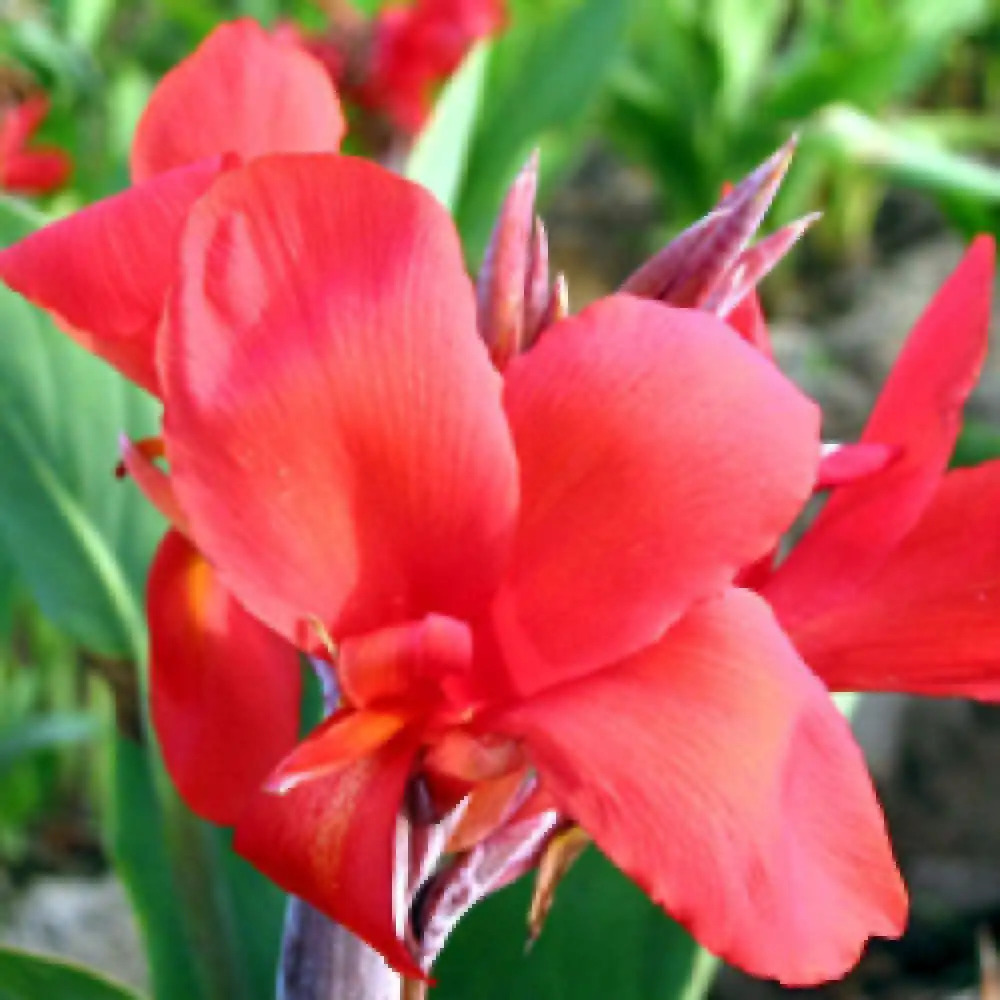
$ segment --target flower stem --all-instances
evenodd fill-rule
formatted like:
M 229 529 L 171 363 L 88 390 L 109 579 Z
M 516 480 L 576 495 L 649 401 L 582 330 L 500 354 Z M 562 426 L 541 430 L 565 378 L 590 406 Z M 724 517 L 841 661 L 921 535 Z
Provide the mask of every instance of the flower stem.
M 380 955 L 340 925 L 336 924 L 301 900 L 289 896 L 277 983 L 277 1000 L 400 1000 L 404 996 L 402 978 L 387 965 Z

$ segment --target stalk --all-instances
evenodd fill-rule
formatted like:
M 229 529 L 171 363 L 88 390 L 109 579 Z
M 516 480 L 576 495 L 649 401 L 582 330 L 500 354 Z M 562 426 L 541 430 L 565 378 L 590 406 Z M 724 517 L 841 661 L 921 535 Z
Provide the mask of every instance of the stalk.
M 277 982 L 277 1000 L 407 1000 L 402 978 L 387 965 L 380 955 L 357 937 L 298 898 L 289 897 Z

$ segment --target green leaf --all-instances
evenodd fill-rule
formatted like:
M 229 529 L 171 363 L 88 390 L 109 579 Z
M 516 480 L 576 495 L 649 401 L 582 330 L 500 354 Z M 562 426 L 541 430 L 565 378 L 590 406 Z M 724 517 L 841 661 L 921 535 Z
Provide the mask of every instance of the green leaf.
M 139 659 L 144 643 L 141 596 L 146 566 L 163 523 L 130 484 L 113 479 L 119 433 L 142 437 L 156 431 L 156 403 L 67 339 L 49 321 L 13 293 L 0 288 L 0 321 L 6 338 L 0 355 L 0 480 L 0 539 L 45 613 L 84 647 L 99 654 Z
M 49 956 L 20 951 L 0 946 L 0 1000 L 139 1000 L 139 994 L 84 967 Z
M 99 730 L 99 723 L 94 716 L 84 713 L 64 712 L 53 714 L 31 716 L 17 720 L 15 724 L 0 728 L 0 775 L 27 755 L 43 750 L 63 747 L 92 740 Z
M 462 919 L 435 970 L 439 983 L 434 992 L 437 1000 L 509 1000 L 608 1000 L 696 1000 L 706 992 L 716 964 L 679 925 L 669 919 L 632 883 L 591 847 L 562 881 L 542 935 L 529 952 L 525 953 L 526 918 L 531 892 L 530 877 L 482 902 Z
M 123 432 L 139 438 L 156 432 L 158 403 L 58 332 L 50 320 L 8 289 L 0 288 L 0 327 L 4 332 L 4 349 L 0 354 L 0 519 L 0 541 L 44 612 L 82 646 L 95 653 L 139 660 L 145 644 L 141 597 L 148 560 L 164 525 L 132 483 L 114 480 L 118 436 Z M 8 203 L 0 204 L 0 236 L 21 235 L 28 220 Z
M 898 181 L 938 193 L 970 197 L 994 203 L 1000 201 L 1000 170 L 938 147 L 930 142 L 911 137 L 899 129 L 880 123 L 847 105 L 835 105 L 825 110 L 806 134 L 807 141 L 821 145 L 834 155 L 853 163 L 868 166 Z
M 469 157 L 466 179 L 455 213 L 469 258 L 478 261 L 487 240 L 504 191 L 534 145 L 540 144 L 548 131 L 563 133 L 583 116 L 593 102 L 620 48 L 630 5 L 627 1 L 583 0 L 576 4 L 522 4 L 517 7 L 511 29 L 492 47 L 484 104 Z
M 119 736 L 113 748 L 114 794 L 111 804 L 111 839 L 115 868 L 126 886 L 143 933 L 151 967 L 154 996 L 158 1000 L 242 1000 L 244 993 L 213 992 L 212 976 L 218 973 L 228 978 L 227 969 L 231 961 L 227 949 L 219 949 L 192 925 L 215 917 L 216 881 L 198 863 L 206 848 L 200 828 L 192 836 L 178 835 L 178 822 L 198 823 L 186 814 L 175 795 L 155 771 L 146 749 L 128 738 Z M 187 876 L 193 865 L 207 881 L 201 886 L 209 905 L 203 905 L 199 913 L 192 913 Z M 185 843 L 187 856 L 180 858 L 181 842 Z M 215 930 L 226 937 L 226 926 Z M 178 872 L 179 860 L 188 867 Z
M 439 97 L 430 120 L 420 133 L 406 166 L 405 174 L 432 192 L 449 211 L 453 210 L 464 177 L 477 114 L 481 103 L 487 60 L 487 45 L 478 45 L 470 53 L 459 70 L 451 79 Z

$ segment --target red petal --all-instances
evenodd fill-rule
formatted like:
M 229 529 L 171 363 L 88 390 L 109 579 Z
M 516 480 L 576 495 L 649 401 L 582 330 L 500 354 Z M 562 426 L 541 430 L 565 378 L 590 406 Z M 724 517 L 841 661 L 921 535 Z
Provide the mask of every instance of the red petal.
M 285 890 L 301 898 L 370 943 L 399 971 L 416 979 L 424 976 L 397 935 L 393 915 L 396 825 L 405 786 L 416 751 L 412 744 L 397 739 L 379 751 L 328 777 L 307 784 L 284 795 L 262 794 L 255 798 L 237 826 L 234 848 Z
M 159 391 L 154 362 L 154 341 L 167 290 L 175 276 L 177 246 L 183 224 L 192 205 L 220 172 L 217 162 L 204 162 L 165 175 L 100 202 L 40 230 L 0 253 L 0 278 L 13 289 L 52 314 L 78 342 L 119 369 L 124 375 L 155 394 Z
M 838 977 L 851 968 L 869 935 L 898 936 L 905 922 L 906 896 L 891 853 L 883 821 L 859 748 L 823 686 L 800 661 L 763 602 L 747 591 L 729 590 L 724 597 L 698 605 L 655 646 L 600 673 L 536 698 L 500 719 L 500 728 L 523 737 L 543 781 L 562 810 L 580 823 L 602 850 L 714 953 L 753 974 L 800 986 Z
M 501 383 L 476 332 L 474 298 L 451 221 L 430 195 L 372 164 L 347 157 L 268 157 L 222 179 L 192 214 L 163 359 L 170 400 L 164 428 L 174 484 L 196 539 L 243 602 L 285 635 L 303 639 L 302 620 L 315 615 L 338 637 L 436 613 L 468 620 L 493 590 L 506 549 L 517 493 L 515 458 L 500 400 Z
M 825 446 L 817 477 L 816 489 L 821 490 L 846 485 L 884 470 L 901 455 L 901 448 L 875 443 L 861 443 Z
M 769 362 L 713 316 L 618 295 L 547 331 L 533 350 L 510 363 L 505 400 L 521 465 L 522 511 L 512 557 L 496 607 L 497 630 L 517 689 L 526 693 L 601 666 L 651 643 L 694 602 L 730 582 L 740 567 L 765 553 L 789 524 L 811 491 L 818 459 L 818 411 Z
M 297 740 L 301 677 L 297 651 L 248 615 L 224 589 L 210 566 L 178 532 L 172 531 L 164 537 L 151 570 L 148 588 L 152 717 L 168 770 L 185 801 L 194 811 L 216 823 L 231 825 L 275 764 L 291 750 Z
M 392 626 L 347 639 L 341 644 L 337 661 L 337 674 L 345 699 L 356 707 L 393 699 L 412 701 L 424 695 L 438 701 L 443 695 L 463 708 L 468 699 L 461 696 L 468 687 L 468 678 L 473 658 L 473 634 L 465 623 L 445 616 L 432 614 L 419 621 Z
M 1000 700 L 1000 463 L 995 462 L 973 469 L 948 473 L 920 522 L 855 598 L 792 629 L 792 637 L 802 655 L 831 688 L 843 690 L 902 691 Z
M 216 29 L 196 51 L 165 76 L 155 90 L 139 124 L 132 151 L 131 166 L 135 182 L 210 156 L 234 153 L 245 159 L 276 152 L 337 152 L 345 130 L 344 118 L 331 81 L 320 63 L 296 45 L 267 33 L 252 20 L 242 19 Z
M 994 257 L 993 239 L 980 236 L 918 321 L 880 396 L 861 441 L 899 448 L 900 456 L 885 471 L 838 489 L 763 591 L 785 623 L 801 621 L 850 597 L 877 569 L 920 517 L 946 468 L 960 426 L 962 407 L 977 378 L 987 346 Z

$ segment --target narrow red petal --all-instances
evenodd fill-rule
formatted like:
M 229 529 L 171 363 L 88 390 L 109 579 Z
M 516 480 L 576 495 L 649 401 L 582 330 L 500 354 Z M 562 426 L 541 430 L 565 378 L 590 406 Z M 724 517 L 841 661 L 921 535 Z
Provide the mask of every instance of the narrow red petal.
M 790 632 L 801 654 L 832 689 L 841 690 L 901 691 L 1000 700 L 1000 463 L 993 462 L 976 469 L 949 472 L 921 520 L 856 597 L 794 627 Z
M 522 510 L 510 563 L 494 608 L 497 631 L 515 687 L 523 694 L 586 672 L 650 644 L 695 601 L 730 583 L 739 568 L 767 552 L 811 493 L 819 451 L 817 410 L 766 358 L 740 340 L 721 319 L 618 295 L 548 330 L 533 350 L 510 362 L 505 399 L 521 467 Z
M 248 18 L 218 27 L 195 52 L 166 75 L 155 90 L 137 128 L 131 159 L 132 177 L 138 182 L 162 172 L 212 156 L 233 153 L 244 159 L 277 152 L 337 152 L 346 126 L 332 82 L 320 63 L 295 44 L 270 34 Z
M 453 224 L 429 194 L 370 163 L 343 156 L 265 158 L 220 180 L 194 211 L 184 244 L 182 273 L 164 336 L 164 371 L 170 399 L 164 431 L 175 487 L 199 545 L 214 561 L 240 600 L 288 637 L 303 639 L 303 622 L 318 619 L 338 638 L 436 613 L 463 620 L 474 616 L 493 589 L 506 552 L 517 496 L 516 462 L 500 399 L 501 381 L 476 333 L 475 304 Z
M 415 754 L 414 745 L 397 740 L 340 771 L 282 795 L 266 794 L 257 795 L 237 826 L 234 847 L 286 891 L 301 898 L 367 941 L 399 971 L 416 979 L 424 976 L 396 932 L 393 904 L 397 892 L 394 884 L 396 828 L 405 786 Z
M 977 379 L 987 346 L 995 246 L 989 237 L 979 237 L 919 320 L 882 392 L 861 440 L 898 449 L 899 457 L 885 471 L 836 490 L 816 520 L 763 591 L 785 623 L 802 621 L 848 598 L 869 579 L 919 519 L 945 471 L 960 426 L 962 408 Z
M 244 611 L 221 586 L 211 567 L 179 533 L 173 530 L 163 539 L 151 570 L 148 587 L 152 718 L 168 770 L 186 803 L 198 814 L 219 824 L 232 824 L 277 762 L 289 752 L 297 740 L 301 677 L 297 651 Z
M 821 490 L 846 485 L 887 469 L 891 463 L 900 457 L 901 448 L 875 443 L 860 443 L 831 446 L 830 450 L 825 446 L 817 478 L 816 489 Z
M 191 206 L 219 173 L 219 165 L 214 160 L 177 170 L 90 206 L 38 231 L 0 253 L 0 280 L 53 315 L 75 340 L 119 369 L 124 375 L 155 394 L 160 390 L 154 360 L 156 333 L 166 294 L 176 272 L 176 256 L 181 230 Z
M 821 684 L 802 663 L 761 600 L 746 591 L 730 590 L 725 596 L 699 605 L 651 648 L 604 671 L 531 700 L 500 719 L 499 728 L 522 737 L 544 783 L 562 810 L 581 824 L 603 851 L 712 952 L 753 974 L 778 979 L 789 985 L 809 985 L 840 976 L 853 965 L 869 935 L 898 936 L 905 920 L 906 898 L 864 762 L 847 725 Z
M 175 494 L 168 474 L 156 465 L 146 446 L 149 439 L 137 443 L 132 441 L 126 436 L 122 436 L 120 443 L 121 464 L 120 468 L 122 475 L 127 473 L 134 481 L 148 501 L 160 512 L 170 525 L 186 535 L 187 531 L 186 519 Z M 162 447 L 162 440 L 155 439 L 158 444 Z
M 403 730 L 410 720 L 407 716 L 398 712 L 358 711 L 347 709 L 336 713 L 322 723 L 283 760 L 272 771 L 266 784 L 267 791 L 284 794 L 304 783 L 317 780 L 344 769 L 358 760 L 375 752 Z

